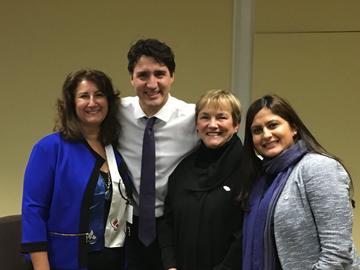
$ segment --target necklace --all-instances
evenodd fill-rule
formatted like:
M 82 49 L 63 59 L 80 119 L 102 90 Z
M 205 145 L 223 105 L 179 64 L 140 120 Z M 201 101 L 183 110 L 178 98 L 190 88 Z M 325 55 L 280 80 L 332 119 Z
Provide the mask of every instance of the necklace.
M 111 188 L 112 184 L 110 172 L 104 173 L 106 172 L 101 172 L 104 185 L 105 191 L 105 199 L 108 200 L 110 199 L 111 195 Z

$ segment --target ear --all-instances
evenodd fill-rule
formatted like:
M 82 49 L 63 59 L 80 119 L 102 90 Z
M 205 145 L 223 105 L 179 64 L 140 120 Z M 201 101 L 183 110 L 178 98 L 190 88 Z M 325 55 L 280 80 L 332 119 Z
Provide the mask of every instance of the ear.
M 241 124 L 237 123 L 234 125 L 234 128 L 236 132 L 237 133 L 239 129 L 240 125 Z

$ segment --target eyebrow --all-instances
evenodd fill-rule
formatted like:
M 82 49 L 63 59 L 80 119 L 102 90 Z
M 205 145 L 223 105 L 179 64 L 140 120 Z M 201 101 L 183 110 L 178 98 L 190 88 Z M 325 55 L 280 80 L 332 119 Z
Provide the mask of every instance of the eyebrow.
M 137 72 L 136 71 L 135 75 L 141 75 L 150 73 L 151 72 L 146 70 L 142 70 Z

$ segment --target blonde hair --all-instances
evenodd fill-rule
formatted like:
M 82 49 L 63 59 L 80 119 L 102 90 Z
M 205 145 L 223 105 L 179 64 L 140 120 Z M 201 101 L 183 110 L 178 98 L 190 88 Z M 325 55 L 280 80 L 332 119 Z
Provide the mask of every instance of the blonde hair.
M 206 106 L 211 105 L 216 107 L 220 107 L 225 104 L 231 105 L 230 106 L 234 125 L 236 124 L 240 124 L 241 118 L 241 106 L 240 102 L 236 96 L 229 91 L 221 89 L 213 89 L 206 92 L 206 93 L 202 95 L 196 104 L 195 113 L 195 119 L 197 120 L 200 111 Z

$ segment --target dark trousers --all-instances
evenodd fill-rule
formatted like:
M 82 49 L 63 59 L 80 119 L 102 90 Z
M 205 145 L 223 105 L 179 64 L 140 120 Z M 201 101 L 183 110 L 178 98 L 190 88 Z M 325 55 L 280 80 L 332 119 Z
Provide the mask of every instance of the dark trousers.
M 104 249 L 100 251 L 90 252 L 88 258 L 88 270 L 123 270 L 124 268 L 124 249 L 122 248 L 104 248 Z
M 90 252 L 88 258 L 88 265 L 87 269 L 90 270 L 123 270 L 124 268 L 124 249 L 122 248 L 104 248 L 103 250 L 94 252 Z M 28 261 L 27 270 L 34 270 L 31 261 Z M 51 268 L 51 270 L 62 270 L 60 269 L 55 269 Z
M 159 246 L 157 236 L 153 243 L 148 246 L 144 246 L 138 238 L 138 217 L 134 216 L 133 219 L 133 224 L 129 225 L 127 237 L 126 242 L 126 260 L 128 265 L 127 270 L 164 270 L 161 258 L 161 251 Z

